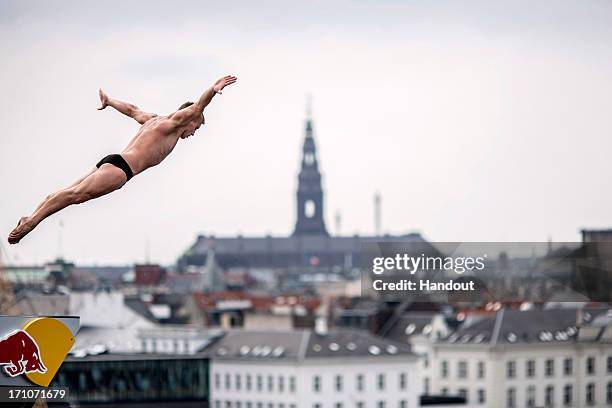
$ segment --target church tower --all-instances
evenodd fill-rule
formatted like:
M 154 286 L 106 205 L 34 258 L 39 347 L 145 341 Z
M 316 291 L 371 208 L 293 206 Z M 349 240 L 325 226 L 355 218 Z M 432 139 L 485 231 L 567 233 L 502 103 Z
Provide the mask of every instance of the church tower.
M 297 203 L 297 219 L 295 229 L 293 233 L 294 236 L 309 235 L 319 235 L 328 236 L 324 221 L 323 212 L 323 191 L 321 185 L 321 175 L 318 168 L 318 163 L 315 142 L 313 136 L 313 129 L 310 106 L 308 106 L 302 155 L 301 166 L 298 178 Z

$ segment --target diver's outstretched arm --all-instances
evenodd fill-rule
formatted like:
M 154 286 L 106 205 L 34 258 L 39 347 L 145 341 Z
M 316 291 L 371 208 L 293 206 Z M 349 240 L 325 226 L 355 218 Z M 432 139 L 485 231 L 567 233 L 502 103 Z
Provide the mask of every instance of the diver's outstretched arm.
M 140 110 L 136 105 L 108 97 L 104 91 L 100 88 L 99 93 L 101 104 L 98 110 L 104 110 L 108 105 L 112 107 L 121 113 L 132 118 L 138 122 L 138 123 L 143 124 L 150 119 L 158 115 L 149 113 Z
M 219 79 L 209 88 L 205 90 L 196 103 L 186 108 L 180 110 L 172 114 L 171 117 L 177 125 L 181 125 L 187 123 L 202 114 L 205 108 L 212 100 L 215 94 L 221 94 L 223 89 L 227 86 L 237 82 L 237 77 L 229 75 Z
M 194 105 L 198 113 L 202 113 L 205 108 L 212 100 L 215 94 L 221 94 L 223 89 L 227 86 L 237 82 L 237 77 L 229 75 L 219 79 L 214 83 L 212 87 L 208 88 L 200 97 Z

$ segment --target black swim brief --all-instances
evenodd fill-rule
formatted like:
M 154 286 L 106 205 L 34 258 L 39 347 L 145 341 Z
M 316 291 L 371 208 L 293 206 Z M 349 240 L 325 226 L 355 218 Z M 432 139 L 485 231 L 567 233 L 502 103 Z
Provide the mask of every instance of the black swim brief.
M 99 168 L 104 164 L 108 163 L 113 165 L 124 171 L 127 177 L 127 182 L 133 177 L 133 173 L 129 165 L 121 155 L 117 154 L 112 154 L 105 157 L 96 164 L 96 167 Z

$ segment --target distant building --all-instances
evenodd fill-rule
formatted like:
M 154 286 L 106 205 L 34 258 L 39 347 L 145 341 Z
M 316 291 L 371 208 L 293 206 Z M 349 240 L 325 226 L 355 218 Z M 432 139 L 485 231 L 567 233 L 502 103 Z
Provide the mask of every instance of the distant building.
M 420 235 L 415 233 L 399 236 L 330 236 L 325 223 L 324 204 L 324 194 L 321 181 L 321 175 L 315 141 L 313 135 L 313 123 L 310 117 L 306 120 L 305 132 L 296 197 L 296 222 L 292 235 L 287 237 L 264 236 L 260 237 L 220 237 L 199 235 L 196 241 L 178 260 L 179 270 L 188 271 L 206 265 L 208 257 L 214 249 L 215 260 L 223 270 L 233 268 L 275 270 L 298 273 L 304 272 L 347 273 L 359 266 L 361 244 L 365 242 L 394 241 L 399 240 L 427 244 Z
M 54 316 L 65 316 L 70 315 L 69 308 L 69 296 L 65 294 L 57 294 L 59 293 L 48 294 L 37 292 L 26 291 L 19 294 L 17 298 L 18 306 L 20 314 L 33 316 L 37 315 Z
M 419 375 L 416 369 L 416 357 L 407 345 L 400 345 L 359 330 L 335 330 L 327 332 L 300 331 L 284 332 L 249 331 L 230 331 L 207 349 L 211 362 L 211 406 L 217 408 L 413 408 L 418 406 L 419 400 L 418 393 Z
M 163 407 L 179 407 L 183 408 L 208 407 L 209 394 L 208 383 L 209 365 L 208 360 L 200 355 L 189 356 L 166 354 L 99 354 L 80 357 L 70 356 L 65 360 L 50 386 L 68 388 L 71 402 L 76 402 L 80 405 L 94 404 L 98 407 L 132 406 Z
M 446 338 L 433 344 L 423 376 L 423 387 L 428 393 L 458 395 L 465 396 L 469 406 L 493 408 L 581 407 L 602 407 L 612 405 L 612 312 L 605 309 L 563 309 L 519 311 L 502 309 L 493 316 L 483 318 L 473 324 L 461 328 Z
M 134 268 L 135 279 L 134 283 L 138 286 L 155 286 L 161 284 L 166 278 L 167 270 L 159 265 L 153 264 L 137 264 Z
M 4 267 L 4 274 L 7 280 L 14 284 L 21 284 L 27 286 L 42 286 L 48 279 L 50 271 L 46 266 L 38 266 L 34 265 L 26 266 L 9 265 Z
M 106 353 L 117 354 L 129 354 L 134 353 L 153 354 L 193 355 L 203 348 L 219 335 L 219 331 L 210 330 L 184 325 L 161 324 L 155 315 L 156 305 L 133 296 L 126 296 L 119 292 L 100 291 L 100 292 L 70 293 L 69 313 L 80 316 L 81 326 L 71 353 L 77 357 Z M 162 299 L 170 302 L 166 304 L 171 310 L 173 299 L 163 299 L 171 295 L 162 295 Z
M 261 329 L 274 330 L 289 330 L 295 328 L 314 327 L 314 314 L 321 304 L 320 299 L 314 296 L 298 295 L 283 295 L 275 296 L 243 292 L 221 291 L 222 292 L 194 293 L 187 299 L 187 308 L 192 318 L 191 323 L 199 326 L 212 327 L 219 327 L 224 329 L 237 328 L 243 328 L 253 330 Z

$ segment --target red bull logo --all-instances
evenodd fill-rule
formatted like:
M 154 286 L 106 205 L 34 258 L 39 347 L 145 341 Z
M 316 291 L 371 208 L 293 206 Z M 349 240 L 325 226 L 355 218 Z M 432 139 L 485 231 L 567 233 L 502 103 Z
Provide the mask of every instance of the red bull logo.
M 0 366 L 3 366 L 4 370 L 11 378 L 19 375 L 37 372 L 42 374 L 46 373 L 47 369 L 43 362 L 37 342 L 24 330 L 17 330 L 0 339 Z
M 17 316 L 0 316 L 0 386 L 29 386 L 36 385 L 46 387 L 50 384 L 73 345 L 78 327 L 78 317 L 39 317 Z

